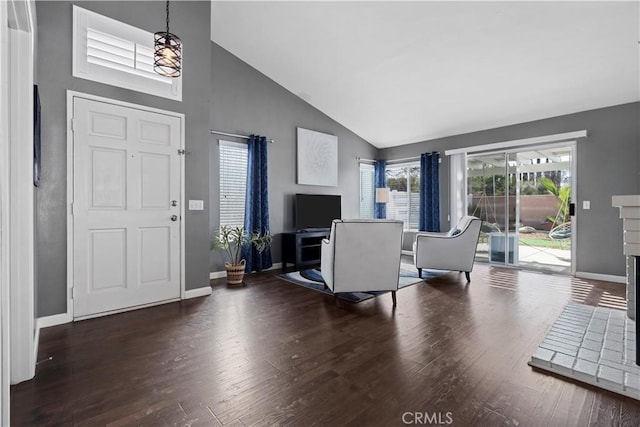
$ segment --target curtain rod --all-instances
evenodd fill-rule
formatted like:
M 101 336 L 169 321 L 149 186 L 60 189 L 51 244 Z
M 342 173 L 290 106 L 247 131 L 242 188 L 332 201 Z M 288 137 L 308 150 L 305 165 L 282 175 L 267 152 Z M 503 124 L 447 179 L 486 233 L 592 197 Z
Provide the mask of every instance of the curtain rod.
M 421 157 L 419 156 L 415 156 L 413 157 L 397 159 L 387 160 L 387 164 L 392 163 L 396 163 L 412 161 L 420 160 Z
M 397 159 L 389 160 L 387 160 L 387 164 L 391 164 L 402 163 L 412 161 L 416 161 L 421 160 L 421 156 L 416 156 L 414 157 Z M 442 158 L 438 158 L 438 163 L 442 163 Z
M 355 158 L 358 162 L 375 163 L 375 160 L 371 159 L 362 158 L 358 156 L 355 157 Z
M 245 139 L 249 139 L 250 137 L 248 136 L 230 133 L 213 130 L 210 130 L 210 134 L 214 134 L 231 137 Z M 272 139 L 268 139 L 269 144 L 274 142 L 274 140 Z
M 415 157 L 404 158 L 398 159 L 386 160 L 387 164 L 391 163 L 391 164 L 395 163 L 413 161 L 419 160 L 422 158 L 419 156 L 413 156 Z M 356 156 L 356 160 L 363 162 L 370 162 L 375 163 L 376 160 L 367 159 L 361 158 Z M 441 158 L 440 161 L 441 163 Z

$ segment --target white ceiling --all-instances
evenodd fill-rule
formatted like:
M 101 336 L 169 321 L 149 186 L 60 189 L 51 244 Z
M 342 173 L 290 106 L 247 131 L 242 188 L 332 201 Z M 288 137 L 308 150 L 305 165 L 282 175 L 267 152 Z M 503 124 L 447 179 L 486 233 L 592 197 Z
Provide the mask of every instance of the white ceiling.
M 212 1 L 212 40 L 304 100 L 379 148 L 394 146 L 640 100 L 639 87 L 639 2 L 223 2 Z

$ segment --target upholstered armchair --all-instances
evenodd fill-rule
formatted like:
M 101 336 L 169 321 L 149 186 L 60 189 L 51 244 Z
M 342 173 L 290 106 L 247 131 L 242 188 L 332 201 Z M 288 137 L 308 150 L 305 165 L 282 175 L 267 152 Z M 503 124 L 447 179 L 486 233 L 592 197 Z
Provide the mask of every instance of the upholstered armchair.
M 334 220 L 331 229 L 329 239 L 323 239 L 321 247 L 321 272 L 327 287 L 335 293 L 347 292 L 392 291 L 393 304 L 396 305 L 396 292 L 398 288 L 403 228 L 403 222 L 394 220 L 358 220 Z
M 470 281 L 470 274 L 472 270 L 482 221 L 478 218 L 473 216 L 464 216 L 453 229 L 446 233 L 437 233 L 417 232 L 413 245 L 414 263 L 421 278 L 423 268 L 441 270 L 451 270 L 465 272 L 467 281 Z

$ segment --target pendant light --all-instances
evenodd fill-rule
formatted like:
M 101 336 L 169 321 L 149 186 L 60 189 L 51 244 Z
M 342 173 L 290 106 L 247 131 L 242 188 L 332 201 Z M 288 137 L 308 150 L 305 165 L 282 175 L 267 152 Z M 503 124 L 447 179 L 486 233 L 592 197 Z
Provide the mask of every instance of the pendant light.
M 169 0 L 166 3 L 166 31 L 162 32 L 156 32 L 154 35 L 154 68 L 155 72 L 161 75 L 169 77 L 178 77 L 181 75 L 182 55 L 182 49 L 181 40 L 175 35 L 169 32 Z

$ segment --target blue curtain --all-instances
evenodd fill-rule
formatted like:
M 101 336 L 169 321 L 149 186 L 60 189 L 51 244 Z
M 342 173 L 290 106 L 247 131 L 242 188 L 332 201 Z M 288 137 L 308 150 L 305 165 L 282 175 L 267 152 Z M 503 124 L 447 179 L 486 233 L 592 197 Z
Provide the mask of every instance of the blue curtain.
M 251 135 L 248 141 L 248 161 L 244 227 L 247 233 L 252 233 L 256 232 L 265 233 L 269 232 L 268 180 L 267 167 L 267 149 L 268 143 L 265 137 Z M 271 252 L 269 246 L 261 254 L 252 246 L 246 246 L 242 252 L 242 256 L 246 261 L 245 271 L 249 272 L 262 270 L 272 266 Z
M 385 175 L 386 169 L 386 160 L 376 160 L 374 166 L 374 172 L 375 188 L 386 188 L 386 179 Z M 374 213 L 375 219 L 386 219 L 386 203 L 375 203 Z
M 433 152 L 431 153 L 422 153 L 420 163 L 420 193 L 419 216 L 419 231 L 440 232 L 439 192 L 439 152 Z

